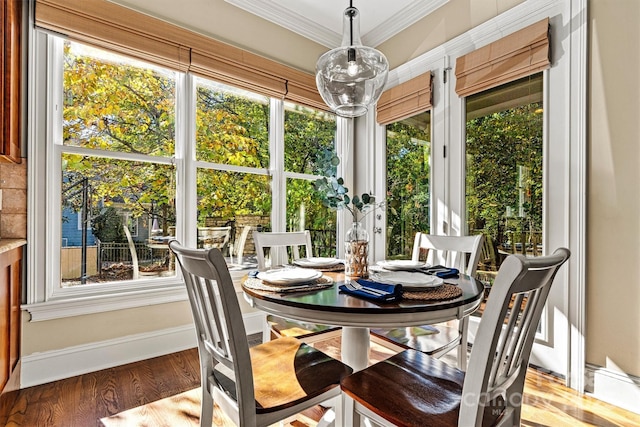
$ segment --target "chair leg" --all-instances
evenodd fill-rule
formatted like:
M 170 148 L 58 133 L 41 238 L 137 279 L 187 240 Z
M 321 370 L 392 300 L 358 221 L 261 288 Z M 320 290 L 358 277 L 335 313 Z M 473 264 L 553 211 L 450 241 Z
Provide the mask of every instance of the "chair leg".
M 458 362 L 458 368 L 462 371 L 466 371 L 467 367 L 468 337 L 469 319 L 468 315 L 458 321 L 458 325 L 460 336 L 460 342 L 457 350 Z
M 346 427 L 360 427 L 362 424 L 362 418 L 360 414 L 355 411 L 355 401 L 350 397 L 343 393 L 342 394 L 342 425 Z
M 265 343 L 271 341 L 271 327 L 268 321 L 267 320 L 267 315 L 265 314 L 263 318 L 262 342 Z
M 201 403 L 200 426 L 203 427 L 208 427 L 212 425 L 213 419 L 213 408 L 214 406 L 213 397 L 209 391 L 207 384 L 203 382 L 202 387 Z

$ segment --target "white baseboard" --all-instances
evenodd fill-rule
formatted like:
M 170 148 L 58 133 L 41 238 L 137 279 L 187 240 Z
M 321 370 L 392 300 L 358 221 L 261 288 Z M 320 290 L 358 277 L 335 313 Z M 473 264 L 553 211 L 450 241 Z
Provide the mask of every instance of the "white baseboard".
M 584 391 L 595 398 L 627 410 L 635 413 L 640 414 L 640 378 L 630 375 L 617 372 L 595 365 L 587 364 L 586 370 L 587 382 L 587 389 Z
M 25 388 L 104 369 L 189 349 L 195 347 L 195 331 L 193 325 L 186 325 L 178 327 L 122 337 L 114 339 L 23 356 L 21 360 L 22 366 L 21 372 L 20 387 Z M 248 334 L 262 333 L 265 313 L 257 312 L 244 314 L 245 327 Z

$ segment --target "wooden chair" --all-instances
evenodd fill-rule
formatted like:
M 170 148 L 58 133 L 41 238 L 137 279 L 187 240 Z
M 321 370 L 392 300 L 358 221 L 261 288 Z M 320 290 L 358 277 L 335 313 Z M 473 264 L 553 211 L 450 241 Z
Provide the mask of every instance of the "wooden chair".
M 457 348 L 458 352 L 457 359 L 459 369 L 466 370 L 467 352 L 467 334 L 469 318 L 465 317 L 457 322 L 457 327 L 444 324 L 391 329 L 371 329 L 372 337 L 383 345 L 391 344 L 392 348 L 399 350 L 411 348 L 421 351 L 431 356 L 440 357 Z M 483 240 L 483 235 L 465 236 L 439 236 L 422 233 L 416 233 L 413 249 L 412 260 L 418 261 L 422 251 L 428 251 L 427 260 L 431 265 L 442 265 L 452 268 L 456 268 L 462 273 L 475 277 Z
M 262 232 L 254 231 L 253 235 L 259 272 L 267 270 L 264 249 L 269 248 L 270 252 L 271 266 L 275 267 L 289 263 L 289 256 L 286 249 L 290 248 L 292 260 L 300 259 L 300 247 L 304 248 L 305 257 L 312 257 L 312 244 L 309 230 L 297 232 Z M 308 343 L 329 338 L 329 334 L 337 336 L 340 331 L 339 327 L 302 322 L 267 314 L 263 338 L 263 342 L 270 340 L 272 336 L 278 337 L 283 336 L 293 336 Z
M 381 425 L 416 426 L 519 426 L 523 388 L 529 359 L 539 320 L 555 275 L 570 254 L 566 248 L 560 248 L 553 255 L 534 258 L 527 258 L 521 255 L 511 255 L 502 264 L 489 296 L 485 312 L 481 320 L 469 361 L 469 370 L 465 373 L 421 352 L 406 350 L 344 379 L 341 384 L 345 397 L 345 412 L 354 416 L 353 420 L 347 419 L 347 425 L 360 425 L 360 417 L 364 416 Z
M 335 407 L 337 416 L 341 417 L 339 381 L 353 371 L 350 367 L 293 338 L 281 338 L 249 348 L 247 337 L 237 296 L 224 258 L 219 249 L 190 249 L 182 246 L 175 240 L 169 244 L 171 250 L 176 256 L 183 274 L 196 328 L 201 372 L 202 402 L 200 426 L 212 426 L 213 402 L 239 426 L 268 426 L 323 402 Z

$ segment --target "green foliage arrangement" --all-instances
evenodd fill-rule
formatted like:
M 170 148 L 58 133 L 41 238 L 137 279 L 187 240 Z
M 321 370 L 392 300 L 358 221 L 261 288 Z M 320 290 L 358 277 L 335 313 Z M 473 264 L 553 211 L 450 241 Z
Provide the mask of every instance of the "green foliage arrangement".
M 348 194 L 348 188 L 344 186 L 344 179 L 334 175 L 317 179 L 314 183 L 314 187 L 322 201 L 323 205 L 335 210 L 347 209 L 351 214 L 354 222 L 362 220 L 365 216 L 376 208 L 384 205 L 384 201 L 376 203 L 375 196 L 369 193 L 363 193 L 361 196 L 355 195 L 351 198 Z M 331 163 L 337 166 L 339 160 L 335 155 Z

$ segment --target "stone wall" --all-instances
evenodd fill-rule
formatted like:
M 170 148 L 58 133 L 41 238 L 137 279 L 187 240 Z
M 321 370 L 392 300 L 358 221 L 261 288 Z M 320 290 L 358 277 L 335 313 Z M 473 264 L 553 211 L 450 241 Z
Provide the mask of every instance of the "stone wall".
M 2 191 L 2 204 L 0 212 L 0 238 L 12 238 L 27 239 L 27 160 L 23 158 L 21 164 L 4 163 L 0 163 L 0 188 Z
M 217 217 L 205 218 L 205 227 L 218 227 L 227 225 L 231 221 L 235 222 L 232 225 L 234 234 L 233 237 L 232 242 L 237 242 L 245 227 L 250 226 L 253 230 L 266 228 L 270 228 L 270 216 L 248 215 L 239 215 L 232 219 Z M 255 254 L 255 247 L 253 241 L 252 233 L 250 232 L 245 243 L 244 250 L 244 254 Z

